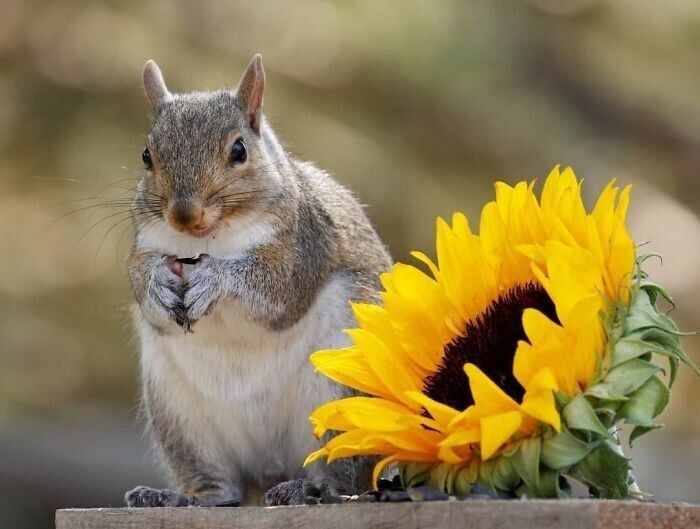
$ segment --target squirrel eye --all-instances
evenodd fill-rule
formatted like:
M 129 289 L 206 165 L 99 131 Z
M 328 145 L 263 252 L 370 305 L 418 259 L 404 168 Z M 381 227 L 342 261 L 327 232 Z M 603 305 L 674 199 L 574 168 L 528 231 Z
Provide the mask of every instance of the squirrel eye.
M 148 148 L 146 147 L 142 153 L 142 160 L 145 166 L 148 170 L 152 169 L 153 165 L 150 153 Z
M 232 164 L 239 164 L 245 162 L 247 158 L 247 152 L 245 144 L 242 138 L 238 138 L 234 143 L 232 147 L 230 160 Z

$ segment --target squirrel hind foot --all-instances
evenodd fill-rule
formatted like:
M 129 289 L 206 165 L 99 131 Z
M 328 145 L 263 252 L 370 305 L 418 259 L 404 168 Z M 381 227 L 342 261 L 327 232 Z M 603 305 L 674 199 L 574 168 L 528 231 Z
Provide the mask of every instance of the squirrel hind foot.
M 127 507 L 182 507 L 194 505 L 198 505 L 197 498 L 167 489 L 156 489 L 144 486 L 138 486 L 126 493 L 124 498 Z
M 283 482 L 269 489 L 265 495 L 265 505 L 270 506 L 293 505 L 301 505 L 307 503 L 309 499 L 316 498 L 316 501 L 335 496 L 337 493 L 336 487 L 332 481 L 324 479 L 318 487 L 308 479 L 297 479 Z

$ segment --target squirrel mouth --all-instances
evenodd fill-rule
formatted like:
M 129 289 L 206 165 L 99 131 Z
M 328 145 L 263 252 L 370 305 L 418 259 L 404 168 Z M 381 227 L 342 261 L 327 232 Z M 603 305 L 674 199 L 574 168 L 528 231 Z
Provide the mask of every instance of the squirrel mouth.
M 210 236 L 221 227 L 222 223 L 218 212 L 210 209 L 202 208 L 190 210 L 186 208 L 169 208 L 167 213 L 165 219 L 171 228 L 181 233 L 190 235 L 196 238 L 204 238 Z
M 187 231 L 189 234 L 197 238 L 204 238 L 208 236 L 214 232 L 217 227 L 213 224 L 205 228 L 200 229 L 190 228 Z

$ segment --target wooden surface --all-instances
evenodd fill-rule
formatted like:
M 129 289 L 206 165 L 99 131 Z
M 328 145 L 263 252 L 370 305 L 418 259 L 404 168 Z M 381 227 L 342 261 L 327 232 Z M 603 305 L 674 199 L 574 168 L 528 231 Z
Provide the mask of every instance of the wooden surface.
M 695 505 L 576 500 L 566 501 L 494 501 L 371 503 L 264 508 L 258 507 L 223 508 L 164 508 L 136 509 L 116 508 L 59 510 L 56 514 L 56 529 L 218 529 L 295 529 L 299 528 L 326 529 L 460 529 L 659 529 L 670 528 L 687 529 L 700 528 L 700 506 Z

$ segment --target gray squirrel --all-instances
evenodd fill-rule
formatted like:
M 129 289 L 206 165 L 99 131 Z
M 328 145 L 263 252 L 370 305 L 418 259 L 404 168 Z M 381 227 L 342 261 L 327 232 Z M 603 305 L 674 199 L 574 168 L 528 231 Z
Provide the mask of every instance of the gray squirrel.
M 353 494 L 369 486 L 372 462 L 363 457 L 326 464 L 322 462 L 302 468 L 304 457 L 321 445 L 313 436 L 308 417 L 318 405 L 352 393 L 314 371 L 307 357 L 316 350 L 350 345 L 342 330 L 356 325 L 348 301 L 377 301 L 378 275 L 390 267 L 390 256 L 354 195 L 312 164 L 296 160 L 283 149 L 262 113 L 265 76 L 260 55 L 254 56 L 236 90 L 171 94 L 155 61 L 146 62 L 143 73 L 144 88 L 155 115 L 142 157 L 145 167 L 133 204 L 135 239 L 127 266 L 135 298 L 134 318 L 139 338 L 143 409 L 153 443 L 174 484 L 174 491 L 138 486 L 124 495 L 128 507 L 257 504 L 279 505 L 302 503 L 308 495 Z

